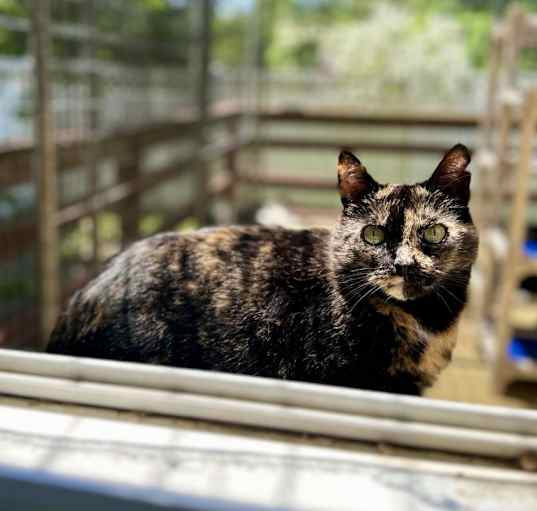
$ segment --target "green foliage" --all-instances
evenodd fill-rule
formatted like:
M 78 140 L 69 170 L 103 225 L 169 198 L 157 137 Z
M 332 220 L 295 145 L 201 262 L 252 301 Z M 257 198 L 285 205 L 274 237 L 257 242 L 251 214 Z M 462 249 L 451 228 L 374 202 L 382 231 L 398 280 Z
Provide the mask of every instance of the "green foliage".
M 54 22 L 74 27 L 85 24 L 92 17 L 98 32 L 105 34 L 121 35 L 126 41 L 143 42 L 151 42 L 153 46 L 142 51 L 141 46 L 127 49 L 100 43 L 97 53 L 100 58 L 115 60 L 124 60 L 129 58 L 146 59 L 154 62 L 186 60 L 187 50 L 185 39 L 189 34 L 189 17 L 184 9 L 174 7 L 166 0 L 131 0 L 120 2 L 95 2 L 95 11 L 91 13 L 87 2 L 73 2 L 65 0 L 51 3 L 51 18 Z M 23 31 L 0 27 L 0 55 L 23 55 L 28 53 L 29 36 Z M 53 53 L 58 57 L 78 57 L 84 52 L 83 41 L 76 38 L 53 38 Z M 0 15 L 15 18 L 24 18 L 29 21 L 31 1 L 13 0 L 0 0 Z
M 24 16 L 28 14 L 28 10 L 24 2 L 20 0 L 0 0 L 0 13 L 4 15 L 19 16 Z
M 467 52 L 472 63 L 475 67 L 482 68 L 486 66 L 488 62 L 488 55 L 490 36 L 493 24 L 493 17 L 491 13 L 485 12 L 476 13 L 462 12 L 457 17 L 463 27 L 465 38 Z
M 16 279 L 11 278 L 11 279 L 0 280 L 0 302 L 5 302 L 19 300 L 23 298 L 28 298 L 34 296 L 34 287 L 31 279 L 26 278 L 23 276 L 18 276 Z
M 4 28 L 0 28 L 0 55 L 14 56 L 21 55 L 25 53 L 27 49 L 27 37 L 23 32 L 15 31 Z M 15 17 L 27 17 L 29 13 L 23 1 L 18 0 L 0 0 L 0 15 Z
M 323 38 L 327 28 L 334 25 L 346 25 L 359 22 L 369 17 L 372 11 L 379 2 L 374 0 L 267 0 L 268 8 L 272 9 L 272 14 L 267 21 L 272 25 L 265 30 L 267 37 L 266 45 L 269 64 L 274 67 L 308 67 L 319 62 L 319 39 Z M 503 16 L 513 1 L 507 0 L 388 0 L 393 6 L 410 11 L 415 19 L 414 30 L 419 31 L 433 15 L 452 18 L 459 24 L 463 32 L 466 54 L 474 67 L 483 68 L 487 65 L 490 35 L 494 20 Z M 522 0 L 517 2 L 531 12 L 537 12 L 537 0 Z M 528 68 L 537 69 L 537 64 L 532 57 L 524 56 L 522 63 Z M 297 31 L 294 43 L 290 46 L 288 37 L 281 38 L 281 32 L 292 32 Z M 280 24 L 288 25 L 284 30 L 278 28 Z
M 143 237 L 149 236 L 159 231 L 162 227 L 164 223 L 164 219 L 163 215 L 154 213 L 150 214 L 143 215 L 140 221 L 140 231 Z
M 367 98 L 377 104 L 403 104 L 418 97 L 421 104 L 431 101 L 456 101 L 470 87 L 472 74 L 461 33 L 461 27 L 453 18 L 436 14 L 417 18 L 412 10 L 396 7 L 393 3 L 379 2 L 369 17 L 365 20 L 329 26 L 324 32 L 321 53 L 323 67 L 330 76 L 343 80 L 350 87 L 349 98 Z M 446 69 L 450 71 L 446 80 Z
M 201 227 L 199 220 L 194 217 L 188 217 L 183 220 L 175 226 L 175 230 L 182 233 L 187 233 L 197 229 Z
M 216 17 L 213 26 L 213 57 L 216 62 L 231 67 L 236 67 L 242 63 L 245 55 L 245 42 L 248 29 L 249 17 L 242 13 L 232 17 Z

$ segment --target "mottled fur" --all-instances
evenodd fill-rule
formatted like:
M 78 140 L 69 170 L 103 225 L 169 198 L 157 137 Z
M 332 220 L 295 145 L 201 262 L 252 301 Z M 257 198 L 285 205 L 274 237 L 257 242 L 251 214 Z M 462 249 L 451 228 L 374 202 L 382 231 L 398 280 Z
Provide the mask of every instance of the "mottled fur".
M 113 259 L 99 276 L 74 295 L 55 328 L 48 348 L 50 352 L 206 369 L 404 393 L 417 394 L 432 383 L 451 358 L 456 339 L 457 324 L 466 299 L 467 284 L 477 248 L 477 236 L 467 207 L 469 178 L 466 168 L 470 158 L 465 148 L 457 146 L 448 153 L 429 181 L 415 185 L 379 185 L 351 153 L 341 153 L 338 168 L 339 184 L 344 206 L 340 224 L 333 230 L 316 229 L 297 231 L 257 226 L 205 229 L 189 234 L 165 233 L 140 241 Z M 436 246 L 423 243 L 423 228 L 441 222 L 447 229 L 447 238 Z M 363 228 L 370 224 L 383 226 L 387 240 L 380 246 L 371 246 L 363 240 Z

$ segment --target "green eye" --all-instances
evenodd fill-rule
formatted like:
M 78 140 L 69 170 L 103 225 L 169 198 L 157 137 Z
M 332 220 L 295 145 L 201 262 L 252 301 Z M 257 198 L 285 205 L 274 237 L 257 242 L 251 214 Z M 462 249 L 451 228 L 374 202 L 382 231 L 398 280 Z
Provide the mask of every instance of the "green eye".
M 362 236 L 364 240 L 368 243 L 372 245 L 379 245 L 384 241 L 385 237 L 384 230 L 380 227 L 372 225 L 367 225 L 362 232 Z
M 441 224 L 436 224 L 427 228 L 423 233 L 423 238 L 429 243 L 433 244 L 437 244 L 443 241 L 447 233 L 447 230 L 445 226 Z

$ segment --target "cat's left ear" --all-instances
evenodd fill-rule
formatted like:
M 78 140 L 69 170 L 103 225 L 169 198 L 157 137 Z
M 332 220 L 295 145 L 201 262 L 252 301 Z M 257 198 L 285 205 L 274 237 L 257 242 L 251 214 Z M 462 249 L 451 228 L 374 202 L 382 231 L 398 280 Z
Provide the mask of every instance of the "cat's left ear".
M 350 152 L 345 150 L 340 153 L 337 166 L 338 176 L 338 185 L 342 201 L 344 205 L 351 203 L 358 203 L 365 195 L 378 189 L 378 185 L 374 179 L 369 175 L 366 168 L 355 155 Z
M 446 153 L 433 174 L 426 183 L 428 188 L 433 189 L 438 189 L 450 196 L 457 199 L 466 205 L 470 197 L 470 188 L 471 174 L 466 170 L 471 160 L 471 156 L 467 147 L 461 144 L 457 144 Z

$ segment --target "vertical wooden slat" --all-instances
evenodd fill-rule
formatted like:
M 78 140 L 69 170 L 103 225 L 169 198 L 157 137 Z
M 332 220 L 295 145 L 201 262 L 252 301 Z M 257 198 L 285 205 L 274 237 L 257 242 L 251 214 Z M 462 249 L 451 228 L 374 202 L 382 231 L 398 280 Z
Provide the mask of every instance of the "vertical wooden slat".
M 487 149 L 491 149 L 494 141 L 492 133 L 496 125 L 497 117 L 499 113 L 497 105 L 498 95 L 498 85 L 500 68 L 502 60 L 502 52 L 504 48 L 505 38 L 505 27 L 501 27 L 493 31 L 490 44 L 489 69 L 489 76 L 487 88 L 487 97 L 486 110 L 483 114 L 482 132 L 484 137 L 483 144 Z
M 514 191 L 513 204 L 511 209 L 509 229 L 509 249 L 503 268 L 500 292 L 500 300 L 499 315 L 497 327 L 498 351 L 496 358 L 495 377 L 495 383 L 501 391 L 509 380 L 510 366 L 507 359 L 507 348 L 511 338 L 510 316 L 515 290 L 518 286 L 520 277 L 520 269 L 524 262 L 523 245 L 526 236 L 527 220 L 527 212 L 530 188 L 529 184 L 532 165 L 532 158 L 535 138 L 537 118 L 537 88 L 529 92 L 523 107 L 523 116 L 520 139 L 520 152 L 517 170 L 514 181 L 516 185 Z
M 203 158 L 203 151 L 207 144 L 208 138 L 207 124 L 210 113 L 210 79 L 209 75 L 210 69 L 212 34 L 213 0 L 200 0 L 196 3 L 198 7 L 195 37 L 198 45 L 197 51 L 196 90 L 197 119 L 198 123 L 196 135 L 197 149 L 199 157 L 195 170 L 196 189 L 195 214 L 201 224 L 207 223 L 209 214 L 209 168 L 207 163 Z
M 506 22 L 499 31 L 494 34 L 492 40 L 487 111 L 485 115 L 484 132 L 486 137 L 485 144 L 488 150 L 494 141 L 493 134 L 498 129 L 496 144 L 496 163 L 492 173 L 483 179 L 484 195 L 481 214 L 482 220 L 481 227 L 495 225 L 500 221 L 502 197 L 501 193 L 503 189 L 506 165 L 509 155 L 510 138 L 514 120 L 513 105 L 509 97 L 498 98 L 498 87 L 500 68 L 504 70 L 504 77 L 503 90 L 508 96 L 513 94 L 517 85 L 518 77 L 517 69 L 520 53 L 520 38 L 525 22 L 525 15 L 518 5 L 514 5 L 510 9 Z M 499 99 L 501 100 L 499 109 L 497 104 Z
M 253 112 L 256 122 L 256 127 L 259 123 L 259 115 L 263 106 L 263 82 L 264 60 L 264 45 L 263 38 L 265 37 L 264 14 L 264 10 L 267 6 L 259 0 L 255 0 L 253 13 L 252 48 L 253 57 L 252 61 L 253 69 Z
M 513 4 L 510 8 L 507 21 L 508 27 L 507 39 L 504 54 L 505 80 L 507 88 L 512 88 L 518 85 L 518 70 L 521 45 L 521 40 L 526 27 L 526 15 L 524 10 L 517 4 Z
M 230 221 L 233 223 L 237 221 L 238 215 L 238 194 L 239 176 L 238 163 L 239 149 L 234 149 L 227 154 L 225 158 L 225 164 L 230 184 L 226 192 L 226 198 L 229 204 L 230 210 Z M 238 119 L 232 119 L 227 125 L 230 136 L 230 143 L 235 145 L 238 141 L 239 131 Z
M 48 335 L 53 327 L 58 311 L 60 294 L 58 265 L 59 241 L 56 219 L 58 204 L 58 195 L 55 138 L 51 91 L 52 87 L 49 70 L 50 44 L 50 9 L 49 0 L 34 0 L 32 6 L 33 47 L 36 90 L 35 100 L 37 109 L 35 119 L 36 162 L 38 195 L 38 224 L 39 292 L 40 328 L 43 345 L 47 342 Z
M 84 155 L 86 170 L 89 176 L 89 184 L 90 188 L 89 193 L 94 194 L 98 192 L 98 132 L 100 121 L 100 112 L 98 107 L 99 97 L 99 83 L 97 71 L 95 64 L 96 52 L 96 46 L 95 36 L 87 38 L 85 56 L 91 63 L 88 79 L 89 89 L 89 108 L 85 113 L 87 117 L 88 137 Z M 91 217 L 92 221 L 92 269 L 94 272 L 98 270 L 100 252 L 99 241 L 98 212 L 94 212 Z M 88 29 L 92 34 L 96 29 L 96 19 L 95 0 L 86 0 L 85 4 L 85 22 Z
M 263 53 L 264 53 L 263 42 L 265 27 L 264 20 L 264 16 L 270 15 L 270 10 L 275 6 L 268 7 L 266 2 L 264 3 L 260 0 L 256 0 L 254 5 L 252 29 L 250 32 L 251 36 L 252 56 L 252 95 L 251 118 L 252 126 L 247 128 L 254 133 L 254 142 L 250 150 L 250 171 L 256 175 L 260 175 L 264 166 L 263 155 L 264 153 L 259 142 L 263 136 L 261 119 L 259 115 L 263 107 L 264 79 L 263 74 L 264 70 Z
M 121 224 L 121 236 L 122 248 L 126 248 L 132 242 L 137 240 L 140 236 L 141 199 L 140 194 L 137 192 L 121 202 L 118 208 Z M 142 149 L 139 145 L 138 139 L 134 138 L 129 144 L 126 153 L 119 158 L 119 170 L 118 175 L 120 183 L 134 181 L 140 178 L 143 153 Z
M 486 217 L 487 225 L 492 225 L 497 226 L 501 223 L 502 205 L 502 198 L 506 183 L 506 169 L 509 169 L 511 133 L 515 117 L 515 111 L 516 106 L 505 99 L 500 107 L 501 117 L 499 123 L 497 147 L 496 150 L 496 164 L 487 184 L 489 193 L 486 202 Z

